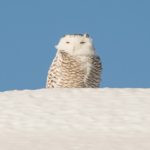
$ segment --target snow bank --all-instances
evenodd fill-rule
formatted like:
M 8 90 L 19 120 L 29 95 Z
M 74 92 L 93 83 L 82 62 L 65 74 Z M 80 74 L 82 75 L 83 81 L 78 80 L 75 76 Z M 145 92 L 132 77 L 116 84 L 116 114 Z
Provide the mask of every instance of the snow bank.
M 0 150 L 146 150 L 150 149 L 150 89 L 116 89 L 105 88 L 101 89 L 49 89 L 16 91 L 0 92 Z

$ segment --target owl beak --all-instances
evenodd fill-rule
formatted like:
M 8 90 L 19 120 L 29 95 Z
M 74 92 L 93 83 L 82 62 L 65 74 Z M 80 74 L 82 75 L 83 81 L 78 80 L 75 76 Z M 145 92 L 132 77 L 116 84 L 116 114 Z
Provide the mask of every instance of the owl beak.
M 73 46 L 73 51 L 75 51 L 75 46 Z

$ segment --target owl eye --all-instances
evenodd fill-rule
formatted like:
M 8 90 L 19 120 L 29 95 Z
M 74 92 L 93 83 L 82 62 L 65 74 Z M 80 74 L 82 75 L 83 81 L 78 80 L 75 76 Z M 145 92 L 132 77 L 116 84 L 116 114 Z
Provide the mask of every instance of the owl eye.
M 80 42 L 80 44 L 85 44 L 87 42 Z
M 67 41 L 66 43 L 68 44 L 71 43 Z

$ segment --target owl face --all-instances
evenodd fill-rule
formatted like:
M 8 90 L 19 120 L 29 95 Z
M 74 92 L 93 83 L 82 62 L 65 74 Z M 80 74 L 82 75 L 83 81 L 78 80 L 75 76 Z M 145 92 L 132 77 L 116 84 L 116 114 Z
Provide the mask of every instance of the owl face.
M 64 51 L 72 55 L 85 55 L 83 56 L 95 55 L 95 51 L 92 40 L 89 36 L 88 34 L 82 34 L 84 35 L 80 34 L 74 34 L 72 35 L 66 35 L 60 39 L 59 43 L 58 44 L 57 46 L 56 44 L 56 49 L 59 51 Z

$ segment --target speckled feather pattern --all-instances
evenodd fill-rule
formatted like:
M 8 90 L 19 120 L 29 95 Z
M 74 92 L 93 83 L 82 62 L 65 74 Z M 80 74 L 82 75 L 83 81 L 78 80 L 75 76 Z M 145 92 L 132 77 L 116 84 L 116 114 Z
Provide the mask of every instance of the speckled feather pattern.
M 102 65 L 99 57 L 94 55 L 92 56 L 74 56 L 62 51 L 58 51 L 52 63 L 48 72 L 46 87 L 47 88 L 98 88 L 100 83 L 101 77 L 101 75 Z

